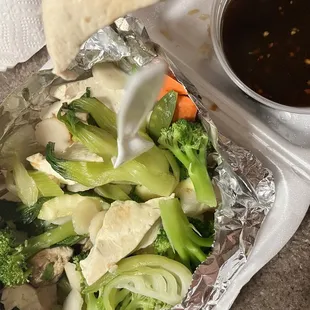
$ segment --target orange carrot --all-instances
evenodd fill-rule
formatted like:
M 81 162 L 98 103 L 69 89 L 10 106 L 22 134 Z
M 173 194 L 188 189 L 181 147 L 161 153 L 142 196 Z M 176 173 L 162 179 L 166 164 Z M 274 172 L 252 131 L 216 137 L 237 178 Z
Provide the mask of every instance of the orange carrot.
M 160 99 L 170 91 L 172 90 L 176 91 L 179 95 L 187 95 L 187 92 L 183 86 L 177 81 L 171 77 L 167 75 L 166 74 L 163 86 L 160 93 L 158 97 L 158 101 Z
M 197 113 L 197 109 L 196 106 L 191 99 L 187 96 L 182 95 L 178 97 L 178 99 L 174 115 L 173 119 L 173 123 L 174 122 L 180 119 L 185 119 L 189 121 L 194 121 L 196 117 Z

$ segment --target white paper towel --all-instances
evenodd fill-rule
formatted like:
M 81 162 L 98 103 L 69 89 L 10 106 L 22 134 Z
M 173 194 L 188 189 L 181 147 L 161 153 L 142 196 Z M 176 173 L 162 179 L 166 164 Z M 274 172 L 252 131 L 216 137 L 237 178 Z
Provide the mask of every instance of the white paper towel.
M 14 67 L 18 63 L 26 61 L 45 45 L 45 41 L 42 21 L 41 20 L 41 0 L 0 0 L 0 71 L 5 71 L 6 69 Z

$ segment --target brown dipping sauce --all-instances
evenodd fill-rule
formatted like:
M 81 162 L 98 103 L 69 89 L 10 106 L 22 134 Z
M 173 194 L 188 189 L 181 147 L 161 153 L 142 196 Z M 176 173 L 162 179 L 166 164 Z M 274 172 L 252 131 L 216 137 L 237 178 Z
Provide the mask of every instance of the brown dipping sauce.
M 224 52 L 227 60 L 235 74 L 250 88 L 264 97 L 284 105 L 300 107 L 310 107 L 310 0 L 231 0 L 224 12 L 222 34 Z

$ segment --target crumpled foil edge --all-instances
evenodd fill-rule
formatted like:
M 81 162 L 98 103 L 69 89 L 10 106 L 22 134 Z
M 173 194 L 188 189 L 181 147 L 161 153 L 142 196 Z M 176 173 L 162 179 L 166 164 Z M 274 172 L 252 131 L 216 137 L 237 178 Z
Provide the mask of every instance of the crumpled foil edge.
M 157 57 L 161 57 L 166 60 L 175 76 L 184 86 L 199 109 L 199 116 L 211 139 L 217 152 L 213 155 L 218 165 L 213 179 L 221 191 L 222 202 L 215 213 L 215 240 L 212 254 L 196 270 L 193 275 L 193 280 L 189 290 L 183 301 L 172 309 L 174 310 L 189 309 L 214 309 L 239 271 L 243 268 L 252 249 L 258 232 L 275 200 L 275 185 L 272 172 L 265 168 L 257 158 L 249 151 L 237 145 L 219 133 L 202 102 L 196 88 L 180 71 L 162 49 L 151 41 L 144 27 L 139 20 L 128 16 L 119 19 L 111 26 L 100 30 L 82 45 L 80 52 L 71 68 L 80 74 L 87 72 L 95 64 L 102 61 L 113 61 L 126 72 L 131 73 L 133 68 L 145 65 Z M 61 79 L 54 76 L 50 71 L 42 71 L 35 75 L 22 87 L 13 92 L 0 106 L 0 163 L 10 153 L 12 145 L 9 141 L 14 139 L 27 129 L 27 137 L 20 138 L 20 151 L 30 144 L 35 149 L 34 131 L 32 127 L 38 119 L 42 108 L 49 105 L 54 100 L 49 95 L 48 88 L 53 83 L 65 83 Z

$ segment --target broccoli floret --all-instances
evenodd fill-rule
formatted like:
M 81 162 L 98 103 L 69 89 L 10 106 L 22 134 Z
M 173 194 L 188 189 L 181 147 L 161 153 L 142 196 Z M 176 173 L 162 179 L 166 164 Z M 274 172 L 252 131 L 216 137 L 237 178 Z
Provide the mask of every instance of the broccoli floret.
M 193 218 L 189 217 L 188 219 L 189 221 L 195 228 L 200 234 L 201 236 L 206 238 L 211 237 L 214 235 L 214 220 L 212 220 L 202 221 L 196 218 Z
M 188 174 L 192 181 L 194 186 L 198 202 L 206 203 L 213 208 L 217 205 L 216 199 L 211 180 L 208 174 L 207 163 L 208 137 L 204 130 L 203 126 L 199 123 L 192 123 L 182 119 L 174 123 L 169 128 L 161 130 L 161 135 L 158 141 L 161 145 L 171 151 L 175 156 L 184 166 L 187 170 Z
M 154 252 L 155 254 L 168 257 L 169 258 L 174 259 L 176 255 L 170 243 L 166 233 L 164 229 L 160 229 L 160 230 L 153 244 Z
M 181 262 L 185 265 L 193 270 L 202 262 L 208 257 L 202 249 L 212 247 L 214 237 L 204 238 L 195 232 L 195 227 L 191 224 L 183 211 L 179 200 L 175 198 L 175 199 L 164 200 L 160 201 L 160 208 L 163 227 L 173 248 L 177 253 Z
M 76 234 L 74 231 L 72 223 L 69 222 L 50 230 L 40 235 L 31 238 L 27 240 L 22 244 L 18 245 L 16 242 L 14 235 L 14 231 L 6 229 L 0 231 L 0 281 L 6 286 L 10 286 L 21 285 L 27 282 L 32 270 L 28 269 L 27 260 L 40 251 L 44 249 L 48 248 L 69 237 Z

